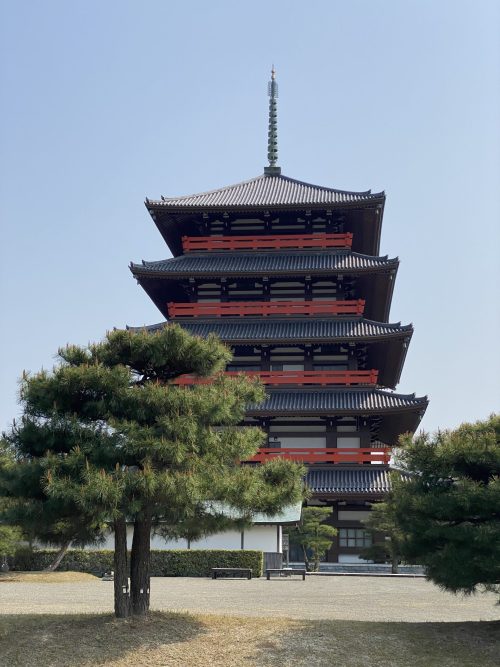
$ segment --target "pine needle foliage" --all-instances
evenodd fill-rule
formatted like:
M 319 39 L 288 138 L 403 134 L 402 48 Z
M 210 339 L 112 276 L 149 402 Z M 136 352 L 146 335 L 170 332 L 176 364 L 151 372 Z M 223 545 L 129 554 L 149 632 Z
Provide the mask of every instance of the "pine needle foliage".
M 320 562 L 327 550 L 332 546 L 333 540 L 337 533 L 337 529 L 326 523 L 333 512 L 331 507 L 317 507 L 311 506 L 303 508 L 301 520 L 296 530 L 290 532 L 290 538 L 292 542 L 301 546 L 303 551 L 305 564 L 308 571 L 319 571 Z
M 394 491 L 389 503 L 396 530 L 404 537 L 400 544 L 404 561 L 424 564 L 429 578 L 447 590 L 469 594 L 482 587 L 500 593 L 500 416 L 494 415 L 489 420 L 463 424 L 455 430 L 441 431 L 431 435 L 424 432 L 413 439 L 408 435 L 401 438 L 398 462 L 409 476 L 394 475 Z
M 102 521 L 111 521 L 115 536 L 115 611 L 118 616 L 146 613 L 149 607 L 149 562 L 151 529 L 168 526 L 172 534 L 196 537 L 250 521 L 255 512 L 275 513 L 302 498 L 302 467 L 289 461 L 275 460 L 261 466 L 240 464 L 253 456 L 265 437 L 258 427 L 240 427 L 247 405 L 261 402 L 265 390 L 258 381 L 242 376 L 230 378 L 219 375 L 231 358 L 231 352 L 212 335 L 205 339 L 192 336 L 175 324 L 156 332 L 110 331 L 102 342 L 83 347 L 69 345 L 59 350 L 58 364 L 51 370 L 23 376 L 20 395 L 24 410 L 23 420 L 6 437 L 18 460 L 17 472 L 9 483 L 19 485 L 11 494 L 21 493 L 21 467 L 32 472 L 32 480 L 23 487 L 32 490 L 40 501 L 73 510 L 69 513 L 97 533 Z M 217 375 L 211 384 L 188 387 L 172 385 L 171 380 L 185 373 L 201 376 Z M 238 511 L 238 520 L 206 510 L 209 503 L 225 503 Z M 134 526 L 130 565 L 127 558 L 126 524 L 132 522 Z

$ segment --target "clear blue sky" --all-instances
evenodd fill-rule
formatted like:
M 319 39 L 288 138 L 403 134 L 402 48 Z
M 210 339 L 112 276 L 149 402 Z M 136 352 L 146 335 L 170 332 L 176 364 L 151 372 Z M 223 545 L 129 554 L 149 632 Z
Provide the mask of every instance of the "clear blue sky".
M 259 175 L 266 162 L 267 83 L 272 62 L 278 71 L 280 164 L 285 175 L 319 184 L 353 190 L 387 190 L 381 253 L 401 257 L 390 321 L 414 322 L 415 332 L 398 392 L 430 395 L 431 404 L 422 425 L 427 431 L 485 417 L 499 408 L 500 104 L 500 4 L 495 0 L 354 0 L 250 2 L 206 1 L 3 0 L 0 19 L 2 116 L 1 121 L 1 377 L 0 428 L 5 428 L 20 411 L 15 399 L 20 372 L 52 366 L 56 349 L 67 342 L 84 343 L 101 338 L 108 328 L 160 322 L 161 316 L 128 271 L 129 260 L 160 260 L 169 254 L 143 204 L 145 196 L 190 194 Z

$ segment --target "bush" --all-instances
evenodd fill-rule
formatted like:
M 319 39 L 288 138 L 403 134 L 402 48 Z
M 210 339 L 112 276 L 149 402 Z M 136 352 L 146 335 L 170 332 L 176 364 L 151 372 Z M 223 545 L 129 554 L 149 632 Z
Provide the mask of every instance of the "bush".
M 151 550 L 151 576 L 170 576 L 201 577 L 210 576 L 211 567 L 240 567 L 251 568 L 253 576 L 262 576 L 263 556 L 261 551 L 237 550 Z M 58 567 L 58 571 L 74 571 L 85 572 L 100 576 L 105 572 L 113 571 L 113 551 L 109 550 L 90 551 L 86 550 L 68 550 Z M 43 570 L 51 564 L 56 554 L 56 550 L 19 551 L 10 563 L 11 570 L 32 571 Z

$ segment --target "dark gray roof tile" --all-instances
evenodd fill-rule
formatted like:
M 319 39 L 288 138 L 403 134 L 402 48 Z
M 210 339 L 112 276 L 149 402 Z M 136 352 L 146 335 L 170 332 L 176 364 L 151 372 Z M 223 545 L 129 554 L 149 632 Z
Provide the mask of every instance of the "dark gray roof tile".
M 191 321 L 180 321 L 179 325 L 194 335 L 205 337 L 213 332 L 224 341 L 228 342 L 274 340 L 294 340 L 301 341 L 331 339 L 353 340 L 369 338 L 399 337 L 411 335 L 413 330 L 412 325 L 406 325 L 375 322 L 364 319 L 345 320 L 341 319 L 290 319 L 286 320 L 266 319 L 255 321 L 240 321 L 214 320 L 203 322 L 198 318 Z M 167 326 L 166 322 L 145 327 L 149 331 L 153 332 Z M 142 330 L 144 327 L 132 327 L 131 330 Z
M 236 253 L 232 254 L 218 253 L 196 255 L 190 254 L 174 258 L 153 262 L 145 261 L 141 264 L 131 264 L 131 271 L 135 274 L 195 275 L 232 274 L 252 273 L 261 274 L 281 273 L 328 272 L 335 271 L 339 272 L 385 270 L 389 270 L 398 267 L 398 258 L 390 259 L 386 256 L 382 257 L 376 257 L 343 251 L 317 253 Z
M 269 391 L 264 402 L 258 405 L 248 407 L 247 414 L 276 414 L 283 415 L 287 414 L 322 413 L 338 413 L 373 414 L 406 410 L 424 411 L 428 403 L 427 397 L 416 398 L 415 394 L 403 395 L 377 389 L 370 390 L 334 389 L 333 390 L 311 391 Z
M 335 469 L 315 470 L 308 471 L 306 478 L 306 484 L 313 493 L 323 493 L 354 494 L 365 493 L 384 494 L 389 492 L 391 488 L 390 470 L 376 466 L 359 466 L 354 469 L 339 467 Z
M 186 196 L 167 198 L 163 197 L 159 200 L 146 200 L 146 205 L 150 210 L 156 208 L 181 209 L 222 208 L 236 208 L 261 206 L 276 207 L 274 206 L 321 205 L 348 204 L 373 200 L 383 200 L 385 196 L 383 192 L 373 194 L 369 191 L 361 192 L 351 192 L 314 185 L 290 178 L 283 175 L 268 175 L 264 174 L 243 182 L 206 192 Z

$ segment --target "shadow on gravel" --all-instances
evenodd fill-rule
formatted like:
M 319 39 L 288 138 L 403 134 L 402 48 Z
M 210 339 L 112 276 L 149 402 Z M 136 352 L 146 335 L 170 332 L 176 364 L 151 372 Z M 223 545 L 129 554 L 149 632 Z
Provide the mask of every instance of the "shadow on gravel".
M 133 656 L 158 646 L 189 641 L 205 632 L 204 625 L 189 615 L 152 612 L 148 618 L 119 620 L 110 614 L 68 615 L 0 615 L 0 667 L 88 667 L 119 659 L 131 667 L 136 664 Z M 126 659 L 130 653 L 130 664 Z
M 416 623 L 370 622 L 328 620 L 324 621 L 293 621 L 281 635 L 279 643 L 256 642 L 255 664 L 264 667 L 275 665 L 303 667 L 389 667 L 498 667 L 498 657 L 500 653 L 500 621 L 446 623 L 442 622 Z

